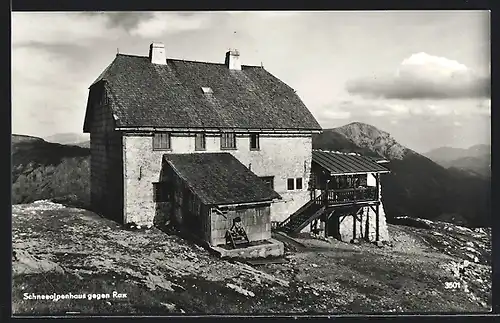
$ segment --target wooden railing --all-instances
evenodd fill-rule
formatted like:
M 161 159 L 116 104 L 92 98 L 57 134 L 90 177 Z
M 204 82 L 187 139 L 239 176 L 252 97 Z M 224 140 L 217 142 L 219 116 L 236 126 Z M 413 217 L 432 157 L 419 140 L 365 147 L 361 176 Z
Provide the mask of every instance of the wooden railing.
M 330 190 L 328 192 L 328 204 L 331 205 L 347 203 L 363 202 L 370 201 L 378 201 L 378 192 L 376 187 L 365 187 L 363 188 L 352 189 Z
M 283 227 L 287 225 L 292 219 L 308 211 L 309 208 L 315 212 L 315 211 L 324 205 L 325 201 L 326 194 L 323 192 L 315 198 L 309 201 L 292 214 L 286 219 L 277 225 L 277 228 Z

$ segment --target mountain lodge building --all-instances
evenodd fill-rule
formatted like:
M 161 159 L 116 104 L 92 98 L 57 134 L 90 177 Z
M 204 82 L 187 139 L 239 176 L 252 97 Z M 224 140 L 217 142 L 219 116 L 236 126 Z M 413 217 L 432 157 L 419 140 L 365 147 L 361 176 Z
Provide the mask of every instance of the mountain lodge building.
M 90 134 L 91 166 L 91 204 L 94 211 L 123 224 L 154 225 L 161 226 L 170 221 L 224 255 L 232 256 L 230 250 L 238 249 L 238 254 L 253 257 L 283 254 L 283 244 L 271 238 L 271 227 L 292 233 L 307 230 L 318 230 L 322 222 L 326 233 L 337 230 L 341 239 L 345 220 L 333 220 L 354 212 L 354 217 L 367 210 L 375 212 L 380 223 L 385 223 L 385 215 L 380 210 L 380 174 L 388 170 L 367 157 L 357 156 L 342 157 L 336 153 L 312 151 L 312 135 L 321 132 L 321 127 L 293 89 L 260 66 L 241 65 L 239 53 L 234 50 L 227 51 L 224 64 L 167 59 L 164 44 L 152 43 L 147 56 L 117 54 L 114 60 L 90 86 L 83 131 Z M 356 188 L 345 188 L 352 180 L 366 183 L 363 194 Z M 343 177 L 333 168 L 335 157 L 343 168 Z M 350 204 L 355 205 L 353 209 L 340 209 Z M 385 238 L 377 228 L 378 240 Z M 371 187 L 368 183 L 372 179 L 376 182 Z

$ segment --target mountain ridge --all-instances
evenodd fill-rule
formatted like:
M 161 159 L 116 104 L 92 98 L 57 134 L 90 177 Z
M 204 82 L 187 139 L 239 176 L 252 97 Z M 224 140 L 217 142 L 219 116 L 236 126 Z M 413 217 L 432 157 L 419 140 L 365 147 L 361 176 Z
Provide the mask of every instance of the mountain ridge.
M 53 143 L 65 144 L 69 144 L 76 145 L 76 144 L 88 141 L 90 138 L 89 134 L 79 133 L 68 132 L 66 133 L 58 133 L 45 137 L 45 141 Z
M 424 155 L 440 165 L 448 169 L 453 168 L 459 169 L 469 173 L 484 177 L 491 177 L 491 145 L 483 144 L 478 144 L 465 148 L 442 147 L 429 151 Z
M 486 178 L 481 178 L 461 169 L 447 169 L 436 163 L 429 158 L 401 145 L 387 132 L 378 129 L 374 126 L 358 122 L 354 122 L 337 128 L 324 129 L 322 133 L 313 135 L 313 148 L 320 149 L 341 150 L 345 147 L 366 155 L 376 155 L 386 158 L 390 162 L 384 165 L 392 171 L 382 176 L 382 197 L 388 220 L 400 216 L 407 215 L 418 218 L 447 221 L 462 225 L 477 226 L 487 226 L 491 225 L 490 204 L 490 180 Z
M 433 149 L 423 154 L 427 157 L 437 162 L 440 161 L 449 161 L 465 157 L 479 157 L 491 154 L 491 145 L 485 144 L 477 144 L 466 148 L 461 148 L 446 146 L 441 147 Z

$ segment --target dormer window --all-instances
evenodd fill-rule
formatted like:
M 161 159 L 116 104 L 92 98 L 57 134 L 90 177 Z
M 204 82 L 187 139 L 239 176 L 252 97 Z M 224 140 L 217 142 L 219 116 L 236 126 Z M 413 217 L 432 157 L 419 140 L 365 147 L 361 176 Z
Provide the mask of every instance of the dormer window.
M 208 87 L 201 87 L 202 90 L 204 94 L 213 94 L 213 92 L 212 88 Z

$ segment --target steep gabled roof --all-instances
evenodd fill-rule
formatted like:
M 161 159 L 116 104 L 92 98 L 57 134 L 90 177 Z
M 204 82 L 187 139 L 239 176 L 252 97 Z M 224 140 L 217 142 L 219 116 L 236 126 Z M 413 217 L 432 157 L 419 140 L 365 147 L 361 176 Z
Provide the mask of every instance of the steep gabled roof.
M 202 201 L 205 205 L 217 205 L 246 203 L 270 201 L 281 198 L 280 195 L 270 188 L 257 176 L 232 155 L 228 153 L 200 153 L 196 154 L 165 154 L 163 158 L 186 183 L 191 189 Z
M 374 173 L 387 173 L 391 171 L 381 165 L 371 158 L 354 153 L 350 154 L 330 151 L 318 150 L 313 150 L 312 155 L 312 161 L 329 171 L 333 175 L 351 174 Z
M 118 127 L 213 128 L 274 129 L 299 130 L 321 130 L 320 126 L 293 89 L 261 67 L 251 66 L 242 66 L 242 70 L 229 70 L 225 64 L 198 62 L 168 59 L 166 65 L 152 64 L 148 57 L 118 54 L 114 60 L 96 80 L 91 86 L 101 81 L 105 81 L 106 92 Z M 201 87 L 208 87 L 212 91 L 203 91 Z

